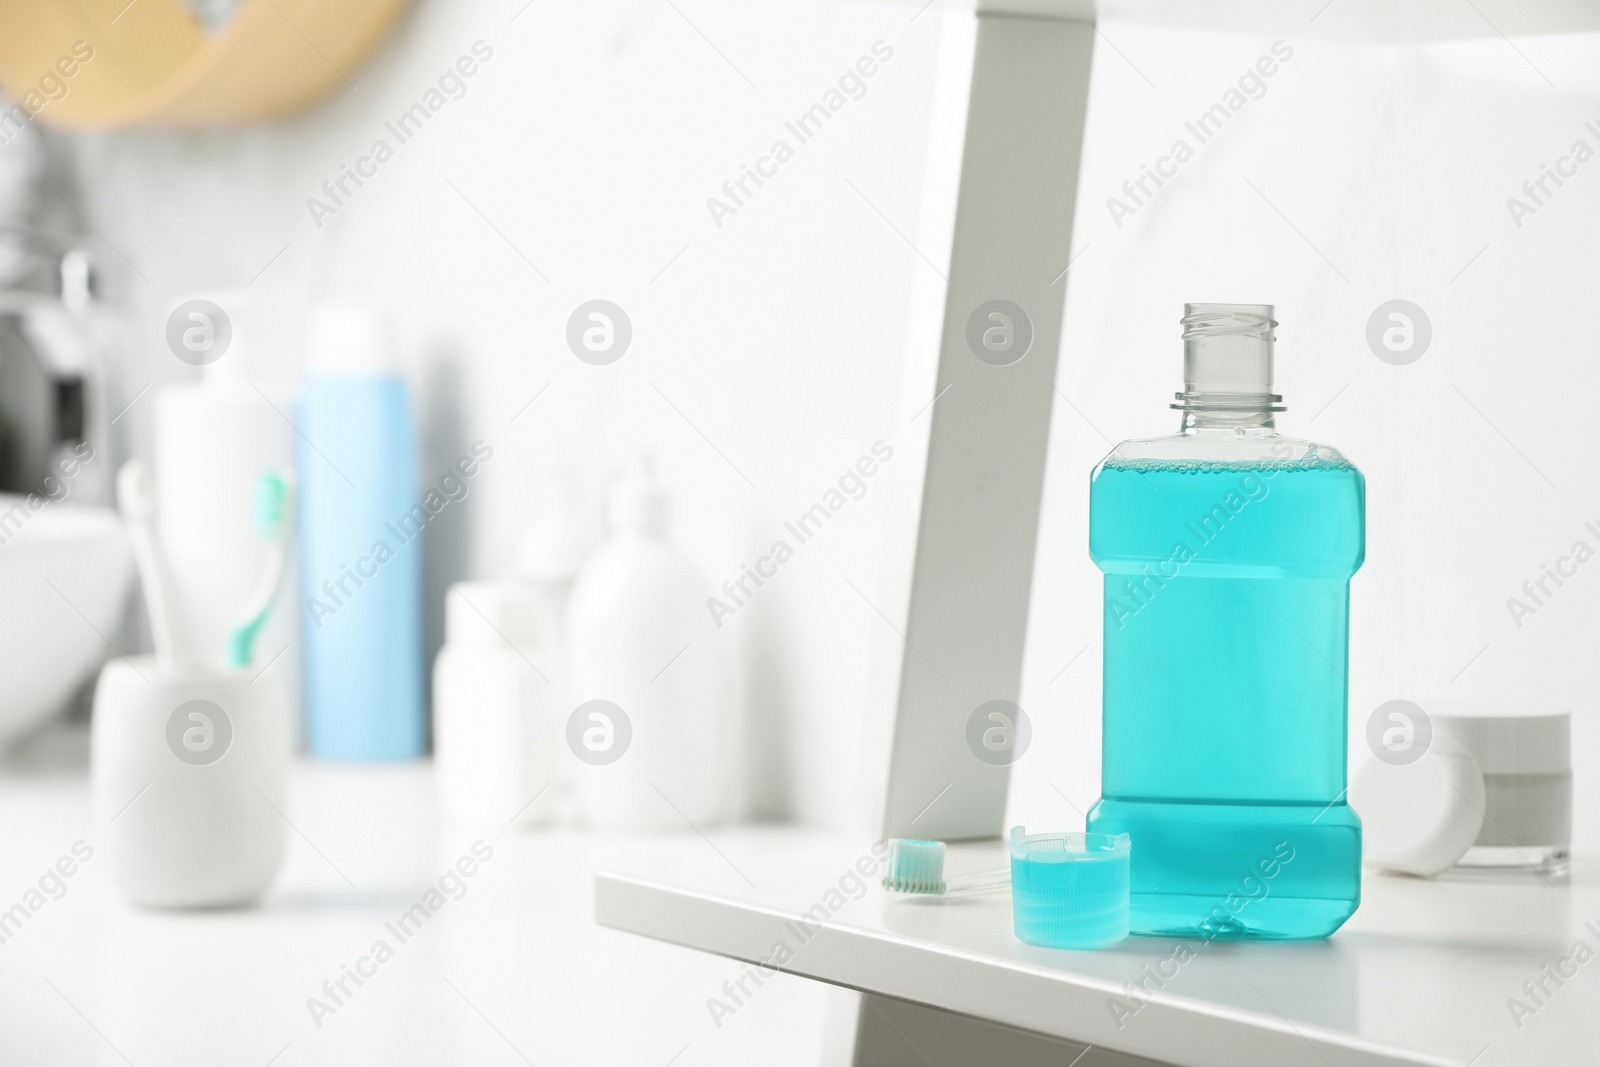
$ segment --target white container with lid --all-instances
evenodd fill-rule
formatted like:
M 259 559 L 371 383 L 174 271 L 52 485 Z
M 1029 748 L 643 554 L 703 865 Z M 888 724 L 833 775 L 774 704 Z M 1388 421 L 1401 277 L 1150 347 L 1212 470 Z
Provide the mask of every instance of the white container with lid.
M 1427 749 L 1412 761 L 1369 760 L 1352 776 L 1348 799 L 1362 819 L 1363 862 L 1384 870 L 1426 877 L 1438 875 L 1459 861 L 1479 835 L 1485 803 L 1484 779 L 1473 756 L 1454 740 L 1432 734 Z
M 1521 705 L 1508 702 L 1438 703 L 1428 708 L 1437 737 L 1452 739 L 1471 754 L 1484 778 L 1485 796 L 1482 825 L 1474 842 L 1456 864 L 1463 869 L 1537 869 L 1547 874 L 1564 872 L 1568 867 L 1572 824 L 1571 713 L 1553 708 Z
M 1536 872 L 1548 878 L 1568 870 L 1572 817 L 1570 712 L 1503 702 L 1432 702 L 1412 709 L 1420 751 L 1400 758 L 1376 752 L 1351 779 L 1350 802 L 1362 817 L 1364 862 L 1383 869 L 1430 877 L 1452 869 L 1461 872 L 1506 871 Z

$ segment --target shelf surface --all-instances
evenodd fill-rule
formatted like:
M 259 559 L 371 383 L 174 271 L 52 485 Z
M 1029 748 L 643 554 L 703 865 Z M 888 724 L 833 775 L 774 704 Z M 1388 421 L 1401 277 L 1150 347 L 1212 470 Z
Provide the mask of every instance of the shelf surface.
M 126 903 L 112 876 L 112 859 L 91 817 L 86 731 L 74 727 L 70 735 L 46 738 L 46 768 L 0 757 L 0 909 L 43 903 L 28 919 L 15 912 L 0 928 L 0 1063 L 82 1067 L 349 1067 L 523 1067 L 527 1063 L 627 1067 L 816 1067 L 832 990 L 798 979 L 778 979 L 718 1027 L 705 1003 L 739 967 L 728 960 L 596 927 L 591 918 L 593 870 L 651 850 L 705 847 L 692 831 L 636 836 L 454 824 L 438 815 L 431 763 L 341 764 L 297 760 L 290 771 L 286 868 L 258 907 L 182 912 L 143 910 Z M 424 927 L 402 945 L 389 928 L 481 839 L 494 853 Z M 347 982 L 335 1015 L 312 1013 L 311 997 L 332 1004 L 323 986 L 358 966 L 383 939 L 395 954 L 359 987 Z M 77 841 L 93 850 L 63 881 L 43 880 Z
M 734 831 L 646 852 L 596 873 L 595 920 L 612 927 L 860 990 L 1174 1064 L 1219 1067 L 1248 1063 L 1317 1067 L 1375 1064 L 1559 1065 L 1598 1062 L 1600 1046 L 1600 862 L 1580 861 L 1564 884 L 1550 884 L 1537 875 L 1448 876 L 1434 881 L 1367 873 L 1362 906 L 1344 928 L 1327 941 L 1247 944 L 1137 937 L 1098 953 L 1051 950 L 1021 944 L 1012 936 L 1009 893 L 945 901 L 891 895 L 877 885 L 881 869 L 867 843 L 775 829 Z M 947 877 L 1004 865 L 1004 846 L 998 842 L 951 846 Z M 1150 992 L 1129 993 L 1124 983 L 1142 981 Z

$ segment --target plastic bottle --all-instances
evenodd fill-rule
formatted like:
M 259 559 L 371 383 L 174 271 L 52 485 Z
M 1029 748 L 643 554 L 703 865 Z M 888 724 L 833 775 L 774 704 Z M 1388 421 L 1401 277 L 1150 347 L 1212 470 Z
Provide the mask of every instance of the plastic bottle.
M 726 817 L 732 779 L 720 653 L 708 625 L 704 604 L 711 588 L 698 567 L 668 540 L 670 501 L 645 460 L 613 486 L 609 503 L 611 535 L 591 556 L 577 579 L 568 616 L 573 713 L 568 719 L 567 741 L 578 761 L 578 797 L 589 823 L 603 827 L 632 828 L 703 826 Z
M 576 577 L 600 538 L 599 510 L 589 495 L 580 491 L 573 468 L 558 464 L 543 468 L 534 478 L 535 513 L 520 532 L 516 548 L 515 571 L 541 619 L 549 620 L 545 627 L 549 646 L 546 658 L 549 683 L 543 694 L 556 716 L 558 749 L 561 753 L 548 810 L 554 819 L 571 822 L 577 817 L 576 774 L 579 764 L 565 758 L 565 721 L 574 709 L 570 668 L 569 610 Z
M 152 390 L 152 474 L 155 485 L 157 537 L 169 578 L 176 657 L 187 663 L 222 667 L 226 659 L 229 632 L 260 579 L 271 548 L 254 529 L 256 483 L 264 472 L 295 467 L 294 431 L 283 416 L 289 400 L 279 388 L 250 381 L 250 305 L 237 293 L 212 294 L 232 318 L 233 341 L 220 359 L 201 368 L 199 381 L 159 386 Z M 280 611 L 271 616 L 256 643 L 257 671 L 268 667 L 297 710 L 300 681 L 299 620 L 293 611 Z
M 1090 508 L 1090 553 L 1104 574 L 1103 796 L 1087 818 L 1092 832 L 1131 834 L 1131 924 L 1134 933 L 1238 939 L 1327 937 L 1354 912 L 1359 902 L 1360 822 L 1345 800 L 1349 581 L 1364 556 L 1364 479 L 1336 449 L 1279 435 L 1273 425 L 1282 397 L 1272 394 L 1273 323 L 1270 305 L 1189 304 L 1184 319 L 1186 389 L 1173 406 L 1184 413 L 1179 435 L 1119 444 L 1093 472 Z
M 419 497 L 415 440 L 405 384 L 388 369 L 387 339 L 379 316 L 366 308 L 329 304 L 318 307 L 312 318 L 308 356 L 309 372 L 299 411 L 302 494 L 302 574 L 308 746 L 314 754 L 333 759 L 392 760 L 420 756 L 426 747 L 422 647 L 422 535 L 430 516 Z
M 523 582 L 515 581 L 453 583 L 446 597 L 446 636 L 433 668 L 435 772 L 441 807 L 448 815 L 495 824 L 536 825 L 546 821 L 560 791 L 555 788 L 564 716 L 552 693 L 557 619 L 547 612 L 536 593 Z
M 446 600 L 446 640 L 435 662 L 433 679 L 434 753 L 441 808 L 453 817 L 532 827 L 550 822 L 563 807 L 570 792 L 570 768 L 563 734 L 571 708 L 567 666 L 566 618 L 573 580 L 589 546 L 588 531 L 579 521 L 566 485 L 552 477 L 536 481 L 537 512 L 518 539 L 516 579 L 453 584 Z

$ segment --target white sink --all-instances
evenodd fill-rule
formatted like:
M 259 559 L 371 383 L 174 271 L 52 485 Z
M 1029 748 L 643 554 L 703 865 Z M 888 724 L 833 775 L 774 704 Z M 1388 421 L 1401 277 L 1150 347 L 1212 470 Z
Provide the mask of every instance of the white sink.
M 0 746 L 61 707 L 91 672 L 109 656 L 117 654 L 110 641 L 122 642 L 121 623 L 132 574 L 132 556 L 123 524 L 112 510 L 64 501 L 31 509 L 27 497 L 0 493 L 0 604 L 6 609 L 0 613 Z

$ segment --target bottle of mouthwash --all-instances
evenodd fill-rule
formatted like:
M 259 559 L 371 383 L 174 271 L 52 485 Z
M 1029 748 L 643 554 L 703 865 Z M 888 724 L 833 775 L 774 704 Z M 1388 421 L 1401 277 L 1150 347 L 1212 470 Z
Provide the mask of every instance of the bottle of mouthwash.
M 1089 551 L 1104 575 L 1103 796 L 1087 816 L 1090 831 L 1132 835 L 1131 926 L 1133 933 L 1233 939 L 1325 938 L 1354 913 L 1359 903 L 1360 822 L 1345 800 L 1349 582 L 1364 556 L 1364 478 L 1338 450 L 1277 433 L 1273 416 L 1284 408 L 1272 390 L 1274 327 L 1271 305 L 1187 304 L 1184 317 L 1185 391 L 1176 395 L 1183 422 L 1177 435 L 1120 443 L 1093 472 Z

